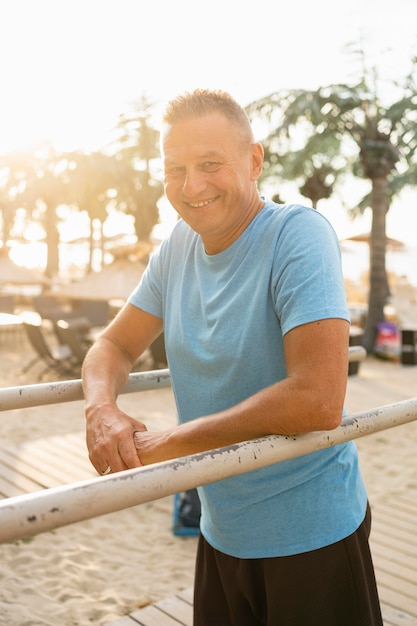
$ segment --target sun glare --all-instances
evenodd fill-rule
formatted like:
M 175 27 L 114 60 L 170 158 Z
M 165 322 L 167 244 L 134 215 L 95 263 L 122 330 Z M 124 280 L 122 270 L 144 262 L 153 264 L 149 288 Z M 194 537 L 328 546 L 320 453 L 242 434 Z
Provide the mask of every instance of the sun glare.
M 181 91 L 202 87 L 226 89 L 244 104 L 279 89 L 314 88 L 321 84 L 343 81 L 352 76 L 352 58 L 346 55 L 346 45 L 361 41 L 379 53 L 382 48 L 405 52 L 415 38 L 416 5 L 414 0 L 397 0 L 397 10 L 393 11 L 390 3 L 379 0 L 351 0 L 333 25 L 325 20 L 317 20 L 317 15 L 331 15 L 334 3 L 330 0 L 320 0 L 316 3 L 304 2 L 300 12 L 299 3 L 285 4 L 278 13 L 276 0 L 259 0 L 256 11 L 233 0 L 213 0 L 203 22 L 195 0 L 149 0 L 3 0 L 0 4 L 0 57 L 2 61 L 0 113 L 0 153 L 48 141 L 60 149 L 94 149 L 106 145 L 121 113 L 136 99 L 145 94 L 159 103 Z M 269 37 L 275 44 L 274 52 L 265 47 Z M 380 23 L 390 23 L 390 29 L 380 29 Z M 393 60 L 395 71 L 404 64 Z M 277 16 L 276 22 L 267 22 L 270 15 Z M 239 28 L 235 27 L 238 9 Z M 187 20 L 177 18 L 187 14 Z M 384 68 L 390 60 L 384 58 Z M 295 45 L 299 53 L 293 54 Z
M 59 149 L 93 149 L 106 145 L 107 133 L 117 124 L 117 115 L 121 113 L 120 92 L 115 85 L 110 85 L 106 72 L 108 68 L 106 51 L 101 56 L 97 49 L 103 49 L 101 37 L 93 27 L 94 22 L 87 12 L 98 6 L 94 0 L 86 5 L 82 12 L 87 21 L 82 21 L 79 12 L 82 7 L 74 3 L 45 1 L 15 2 L 7 0 L 0 5 L 0 53 L 2 60 L 2 93 L 0 105 L 0 153 L 16 150 L 32 149 L 41 143 L 50 143 Z

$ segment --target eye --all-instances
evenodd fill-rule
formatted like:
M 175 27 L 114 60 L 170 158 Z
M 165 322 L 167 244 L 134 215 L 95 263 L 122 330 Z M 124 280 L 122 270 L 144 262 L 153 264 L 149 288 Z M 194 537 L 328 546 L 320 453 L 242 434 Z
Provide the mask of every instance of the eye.
M 170 178 L 177 178 L 183 176 L 185 172 L 185 168 L 181 166 L 172 166 L 174 167 L 169 167 L 165 172 L 165 178 L 169 177 Z
M 220 166 L 220 163 L 218 162 L 211 161 L 207 161 L 203 163 L 202 166 L 203 171 L 208 172 L 213 172 L 217 170 Z

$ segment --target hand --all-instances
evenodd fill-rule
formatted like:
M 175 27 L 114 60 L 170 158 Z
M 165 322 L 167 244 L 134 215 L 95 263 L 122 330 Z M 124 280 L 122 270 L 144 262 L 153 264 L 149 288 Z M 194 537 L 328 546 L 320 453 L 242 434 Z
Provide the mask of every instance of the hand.
M 99 474 L 105 474 L 111 472 L 116 472 L 136 467 L 140 467 L 142 464 L 138 456 L 134 443 L 134 433 L 146 431 L 146 425 L 132 418 L 115 406 L 102 406 L 89 411 L 87 423 L 86 438 L 89 457 L 93 465 Z M 110 466 L 111 470 L 106 471 Z
M 137 430 L 134 434 L 134 443 L 137 455 L 141 465 L 146 465 L 170 459 L 176 456 L 173 450 L 170 452 L 167 445 L 170 431 L 160 431 L 156 432 L 144 431 L 138 432 Z

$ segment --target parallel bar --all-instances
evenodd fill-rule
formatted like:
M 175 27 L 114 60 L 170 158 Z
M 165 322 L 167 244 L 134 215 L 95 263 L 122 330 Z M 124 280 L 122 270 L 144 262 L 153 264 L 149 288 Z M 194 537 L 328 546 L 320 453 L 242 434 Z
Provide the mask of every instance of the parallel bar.
M 83 400 L 83 393 L 81 379 L 72 380 L 11 387 L 0 389 L 0 411 L 10 410 L 79 400 Z M 163 369 L 143 372 L 136 372 L 129 375 L 128 381 L 121 392 L 122 394 L 163 388 L 171 386 L 171 382 L 169 369 Z
M 11 387 L 0 389 L 0 411 L 10 410 L 79 400 L 83 400 L 83 393 L 81 380 L 72 380 Z M 121 394 L 171 387 L 171 382 L 169 368 L 144 372 L 136 372 L 129 375 L 128 382 L 122 390 Z M 349 351 L 349 362 L 363 361 L 366 357 L 366 350 L 360 346 L 350 346 Z
M 367 353 L 364 347 L 362 346 L 350 346 L 349 349 L 349 362 L 355 362 L 364 361 L 367 355 Z
M 402 424 L 417 420 L 417 397 L 392 404 L 383 406 L 350 416 L 337 428 L 331 431 L 323 431 L 294 436 L 269 436 L 140 468 L 49 489 L 42 492 L 9 498 L 0 502 L 0 542 L 13 541 L 63 526 L 154 500 L 202 485 L 246 472 L 358 438 Z

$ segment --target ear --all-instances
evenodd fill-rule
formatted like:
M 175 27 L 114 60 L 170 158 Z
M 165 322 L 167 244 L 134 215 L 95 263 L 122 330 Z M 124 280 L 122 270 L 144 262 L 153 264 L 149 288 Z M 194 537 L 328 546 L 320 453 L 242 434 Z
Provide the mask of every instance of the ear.
M 264 157 L 264 151 L 262 145 L 259 143 L 254 143 L 251 147 L 252 174 L 252 179 L 257 180 L 262 172 Z

